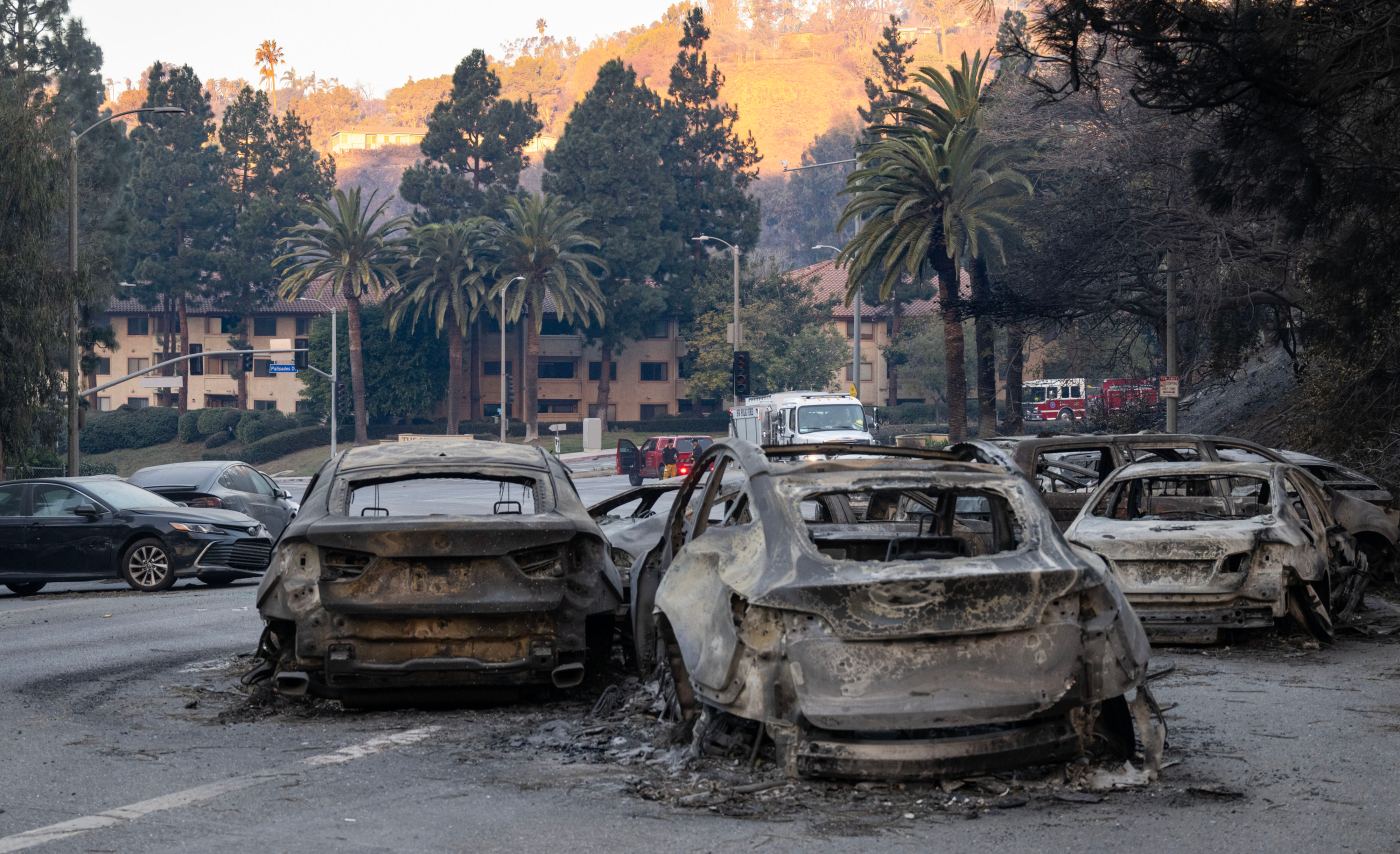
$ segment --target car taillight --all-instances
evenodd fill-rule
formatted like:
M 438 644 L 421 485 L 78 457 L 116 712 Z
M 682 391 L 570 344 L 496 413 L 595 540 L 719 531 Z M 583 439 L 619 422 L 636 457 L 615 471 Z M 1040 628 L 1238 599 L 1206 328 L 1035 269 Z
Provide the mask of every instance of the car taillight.
M 322 577 L 330 580 L 355 578 L 361 576 L 368 565 L 373 559 L 373 554 L 334 549 L 323 549 L 321 555 L 321 563 Z
M 691 470 L 691 465 L 688 463 L 682 463 L 677 466 L 677 476 L 685 476 L 689 474 Z
M 513 552 L 511 557 L 522 573 L 531 578 L 562 578 L 566 571 L 564 550 L 556 545 Z
M 219 498 L 210 496 L 189 499 L 185 502 L 186 506 L 204 508 L 219 508 L 223 507 L 223 503 Z

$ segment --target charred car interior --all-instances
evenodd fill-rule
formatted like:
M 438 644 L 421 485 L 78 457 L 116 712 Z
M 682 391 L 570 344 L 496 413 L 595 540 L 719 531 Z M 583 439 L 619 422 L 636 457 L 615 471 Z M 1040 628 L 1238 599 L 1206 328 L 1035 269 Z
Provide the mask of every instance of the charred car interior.
M 600 530 L 585 511 L 560 462 L 537 449 L 486 444 L 423 442 L 350 449 L 325 465 L 309 487 L 299 515 L 283 536 L 257 597 L 266 628 L 260 650 L 278 691 L 357 700 L 394 691 L 399 698 L 485 686 L 578 685 L 590 660 L 595 668 L 608 656 L 623 590 Z
M 771 459 L 746 442 L 721 441 L 703 455 L 677 495 L 661 542 L 634 567 L 637 654 L 644 667 L 657 663 L 675 684 L 673 713 L 685 721 L 721 713 L 760 723 L 788 774 L 858 778 L 925 779 L 1053 761 L 1107 746 L 1155 766 L 1164 735 L 1145 685 L 1148 649 L 1143 630 L 1105 568 L 1092 554 L 1076 552 L 1059 536 L 1028 483 L 998 467 L 958 462 L 946 455 L 890 454 L 869 447 L 804 454 L 778 450 Z

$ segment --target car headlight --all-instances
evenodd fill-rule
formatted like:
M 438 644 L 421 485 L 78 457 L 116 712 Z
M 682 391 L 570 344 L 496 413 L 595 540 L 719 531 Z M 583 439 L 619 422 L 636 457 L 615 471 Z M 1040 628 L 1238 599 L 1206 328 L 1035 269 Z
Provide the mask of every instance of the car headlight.
M 218 529 L 213 526 L 195 523 L 171 522 L 169 526 L 178 531 L 192 533 L 209 534 L 218 533 Z

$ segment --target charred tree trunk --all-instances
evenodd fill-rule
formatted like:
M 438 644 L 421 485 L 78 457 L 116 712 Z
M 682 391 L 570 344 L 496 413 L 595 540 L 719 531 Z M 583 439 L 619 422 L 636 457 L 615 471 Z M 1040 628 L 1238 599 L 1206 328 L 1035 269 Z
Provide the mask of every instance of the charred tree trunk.
M 972 266 L 971 277 L 972 297 L 977 309 L 974 332 L 976 353 L 976 376 L 978 405 L 977 433 L 979 437 L 988 437 L 996 433 L 996 377 L 995 332 L 992 322 L 986 315 L 991 286 L 985 261 L 981 258 L 974 258 Z
M 480 377 L 481 373 L 481 320 L 478 316 L 469 328 L 467 381 L 468 387 L 468 406 L 466 416 L 468 420 L 476 420 L 483 417 L 481 407 L 482 394 Z
M 967 390 L 964 335 L 959 301 L 957 268 L 956 263 L 937 248 L 930 255 L 939 280 L 938 292 L 940 312 L 944 328 L 946 378 L 949 415 L 949 439 L 953 442 L 964 441 L 967 436 L 967 415 L 966 410 Z
M 177 297 L 176 307 L 179 329 L 180 355 L 187 355 L 190 351 L 187 304 L 184 295 Z M 181 364 L 180 373 L 183 379 L 179 393 L 179 412 L 184 413 L 188 411 L 189 403 L 191 374 L 189 359 Z
M 611 344 L 603 342 L 600 349 L 600 374 L 598 383 L 597 398 L 598 417 L 601 421 L 603 431 L 607 431 L 609 427 L 608 413 L 610 404 L 611 381 L 610 374 L 613 361 L 613 350 Z
M 1008 329 L 1008 350 L 1006 388 L 1006 432 L 1015 435 L 1024 430 L 1022 411 L 1024 359 L 1025 335 L 1020 326 L 1014 326 Z
M 461 329 L 455 318 L 451 318 L 448 324 L 448 347 L 449 365 L 448 388 L 446 411 L 446 435 L 458 435 L 461 418 L 460 407 L 462 398 L 463 350 L 464 341 Z
M 346 293 L 349 340 L 349 351 L 352 385 L 352 394 L 354 410 L 355 445 L 368 444 L 366 396 L 363 365 L 362 332 L 359 297 Z

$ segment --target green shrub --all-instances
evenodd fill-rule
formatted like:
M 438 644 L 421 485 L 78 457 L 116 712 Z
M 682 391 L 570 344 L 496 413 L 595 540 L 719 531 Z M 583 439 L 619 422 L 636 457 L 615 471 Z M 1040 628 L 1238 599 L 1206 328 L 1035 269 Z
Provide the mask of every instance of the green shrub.
M 310 426 L 281 431 L 245 446 L 241 459 L 253 465 L 259 465 L 288 454 L 328 444 L 329 438 L 327 428 L 320 426 Z M 353 425 L 350 432 L 353 437 Z
M 208 436 L 203 443 L 206 448 L 217 448 L 232 442 L 234 437 L 225 431 L 221 431 Z
M 321 414 L 307 410 L 303 410 L 295 413 L 292 417 L 298 427 L 303 427 L 314 426 L 322 424 L 324 419 Z
M 273 435 L 296 427 L 296 422 L 291 418 L 276 410 L 268 411 L 251 411 L 243 413 L 236 429 L 236 437 L 245 444 L 250 444 Z
M 233 408 L 208 408 L 198 411 L 197 428 L 200 435 L 208 436 L 217 432 L 230 430 L 236 427 L 244 411 Z
M 203 439 L 205 434 L 200 433 L 198 427 L 199 411 L 189 411 L 179 417 L 178 428 L 178 437 L 181 442 L 190 443 Z
M 80 448 L 83 453 L 98 454 L 120 449 L 142 448 L 175 440 L 178 433 L 178 413 L 175 409 L 166 407 L 131 408 L 123 406 L 113 411 L 93 414 L 83 428 L 80 437 Z

